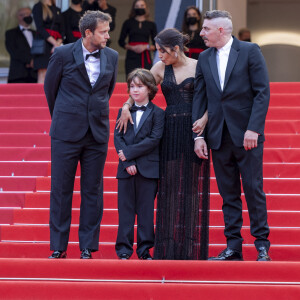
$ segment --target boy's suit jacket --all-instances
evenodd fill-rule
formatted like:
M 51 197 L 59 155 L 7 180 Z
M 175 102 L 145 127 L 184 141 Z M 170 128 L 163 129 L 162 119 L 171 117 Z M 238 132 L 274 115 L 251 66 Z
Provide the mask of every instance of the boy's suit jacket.
M 164 124 L 164 111 L 160 108 L 149 101 L 146 111 L 143 113 L 137 129 L 136 126 L 129 123 L 126 134 L 115 129 L 114 138 L 115 147 L 117 151 L 122 150 L 127 160 L 123 162 L 120 159 L 117 174 L 117 179 L 130 177 L 131 175 L 127 173 L 126 168 L 132 165 L 136 165 L 139 173 L 146 178 L 159 178 L 159 143 L 163 134 Z M 136 112 L 132 112 L 133 122 L 135 123 Z M 117 117 L 119 118 L 121 114 L 121 108 Z

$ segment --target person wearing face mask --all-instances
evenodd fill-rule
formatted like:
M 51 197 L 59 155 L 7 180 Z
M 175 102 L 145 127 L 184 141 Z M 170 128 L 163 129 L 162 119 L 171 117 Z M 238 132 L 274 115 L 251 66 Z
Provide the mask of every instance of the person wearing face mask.
M 17 14 L 18 26 L 5 32 L 5 42 L 6 48 L 10 56 L 10 65 L 8 79 L 8 83 L 37 83 L 37 72 L 33 68 L 33 58 L 30 52 L 31 47 L 33 38 L 36 34 L 36 32 L 30 28 L 30 26 L 33 20 L 31 14 L 31 9 L 27 7 L 18 9 Z
M 136 68 L 142 68 L 151 69 L 152 65 L 151 51 L 155 50 L 155 43 L 154 38 L 157 33 L 157 28 L 155 23 L 149 20 L 149 14 L 145 0 L 134 0 L 131 11 L 129 17 L 123 24 L 120 35 L 119 40 L 119 45 L 127 50 L 125 63 L 126 78 L 130 72 Z
M 81 39 L 81 34 L 79 28 L 79 21 L 81 17 L 82 17 L 84 12 L 82 8 L 82 0 L 72 0 L 71 3 L 70 8 L 67 10 L 62 14 L 64 19 L 65 29 L 66 34 L 65 38 L 64 43 L 65 44 L 76 42 L 80 37 Z
M 188 49 L 185 53 L 188 57 L 196 59 L 198 59 L 199 54 L 203 51 L 207 49 L 207 48 L 203 40 L 200 35 L 202 16 L 198 8 L 194 6 L 189 6 L 186 10 L 184 14 L 183 24 L 182 25 L 182 32 L 189 35 L 191 39 L 189 43 L 186 45 Z

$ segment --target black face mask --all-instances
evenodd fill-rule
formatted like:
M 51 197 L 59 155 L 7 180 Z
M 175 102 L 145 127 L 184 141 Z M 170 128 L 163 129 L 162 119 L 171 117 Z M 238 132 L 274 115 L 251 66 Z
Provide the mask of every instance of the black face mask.
M 251 39 L 246 39 L 242 41 L 248 42 L 251 42 Z
M 31 24 L 33 20 L 32 16 L 27 16 L 23 18 L 23 21 L 28 25 L 30 25 Z
M 82 2 L 82 0 L 72 0 L 72 3 L 75 5 L 83 3 Z
M 145 9 L 141 8 L 137 8 L 133 11 L 135 11 L 135 15 L 137 16 L 141 16 L 146 14 L 146 13 Z
M 186 21 L 187 25 L 192 25 L 196 24 L 198 20 L 197 19 L 196 17 L 188 17 Z

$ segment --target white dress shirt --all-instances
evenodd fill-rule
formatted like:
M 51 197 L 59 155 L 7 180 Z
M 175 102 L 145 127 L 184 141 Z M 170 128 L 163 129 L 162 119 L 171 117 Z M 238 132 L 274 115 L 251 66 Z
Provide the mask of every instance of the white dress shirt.
M 27 29 L 31 29 L 28 27 L 27 28 L 21 25 L 19 25 L 20 30 L 21 30 L 25 37 L 31 49 L 32 45 L 33 37 L 33 35 L 31 31 Z M 25 29 L 27 30 L 22 30 Z
M 217 50 L 216 60 L 217 62 L 218 71 L 221 88 L 223 91 L 224 86 L 225 76 L 228 60 L 231 47 L 233 40 L 232 36 L 229 41 L 221 48 Z M 193 139 L 195 142 L 198 138 L 199 139 L 204 137 L 197 137 Z
M 136 113 L 136 128 L 138 128 L 139 123 L 144 112 L 145 111 L 139 110 L 137 110 Z M 138 107 L 141 107 L 141 105 L 139 105 L 136 103 L 134 104 Z M 143 106 L 147 107 L 147 106 L 149 102 L 148 103 L 143 105 Z
M 91 85 L 94 86 L 99 76 L 100 72 L 100 58 L 97 58 L 93 56 L 89 56 L 87 60 L 86 61 L 86 56 L 87 54 L 91 54 L 84 46 L 82 42 L 83 56 L 83 57 L 86 69 Z M 93 52 L 91 53 L 94 53 L 96 52 L 100 50 L 98 50 Z
M 229 56 L 230 51 L 233 40 L 232 36 L 225 46 L 217 50 L 216 60 L 217 62 L 218 71 L 221 88 L 223 90 L 224 87 L 225 75 L 226 70 Z

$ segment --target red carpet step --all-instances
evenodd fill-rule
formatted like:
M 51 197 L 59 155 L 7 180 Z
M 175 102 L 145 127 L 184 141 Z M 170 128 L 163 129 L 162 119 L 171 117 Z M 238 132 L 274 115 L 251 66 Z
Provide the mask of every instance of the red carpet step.
M 266 139 L 264 157 L 264 189 L 267 195 L 267 205 L 269 212 L 270 238 L 272 246 L 270 252 L 273 262 L 264 264 L 255 262 L 257 254 L 250 233 L 247 209 L 243 195 L 244 223 L 242 231 L 244 239 L 243 251 L 246 262 L 231 263 L 163 261 L 144 262 L 136 260 L 136 253 L 129 262 L 117 261 L 114 246 L 118 223 L 117 200 L 117 181 L 115 177 L 118 159 L 113 144 L 113 133 L 117 112 L 127 98 L 127 87 L 125 83 L 118 83 L 110 102 L 110 120 L 111 134 L 107 162 L 105 168 L 104 212 L 100 235 L 100 251 L 93 254 L 94 260 L 90 262 L 79 261 L 78 227 L 80 199 L 78 178 L 76 179 L 73 203 L 73 219 L 68 250 L 68 259 L 57 262 L 44 259 L 50 255 L 49 242 L 49 216 L 51 160 L 49 130 L 51 121 L 42 85 L 0 85 L 0 258 L 0 284 L 1 296 L 5 299 L 47 299 L 54 295 L 59 295 L 63 299 L 80 299 L 85 298 L 122 299 L 126 298 L 147 299 L 194 299 L 196 294 L 202 299 L 253 299 L 259 297 L 266 299 L 298 299 L 300 283 L 299 276 L 300 246 L 300 137 L 300 83 L 271 83 L 271 99 L 266 124 Z M 225 247 L 224 226 L 222 211 L 222 201 L 218 193 L 212 167 L 211 171 L 210 236 L 209 255 L 216 255 Z M 160 91 L 153 102 L 164 108 L 166 103 Z M 77 176 L 81 175 L 78 167 Z
M 28 258 L 33 259 L 42 258 L 46 258 L 51 254 L 49 242 L 45 243 L 28 243 L 0 242 L 0 257 L 5 258 Z M 283 261 L 293 261 L 295 262 L 300 261 L 300 255 L 299 246 L 295 245 L 294 246 L 288 245 L 287 246 L 281 245 L 273 245 L 270 249 L 270 254 L 274 262 Z M 99 251 L 93 254 L 93 259 L 113 259 L 117 261 L 117 256 L 115 252 L 115 243 L 100 243 L 99 247 Z M 256 263 L 257 253 L 254 245 L 243 245 L 243 256 L 245 261 L 251 261 Z M 78 243 L 69 243 L 67 253 L 69 259 L 79 259 L 80 255 L 80 252 Z M 224 244 L 215 245 L 211 244 L 209 246 L 209 256 L 216 256 L 227 246 Z M 137 259 L 135 251 L 131 259 Z M 285 272 L 290 272 L 287 268 Z M 238 276 L 243 276 L 241 272 Z M 32 259 L 30 263 L 33 263 Z
M 275 194 L 283 193 L 294 194 L 300 194 L 300 178 L 264 178 L 264 189 L 265 193 L 270 194 L 274 193 Z M 36 190 L 39 191 L 49 191 L 51 184 L 51 177 L 37 177 Z M 113 178 L 104 178 L 104 189 L 107 191 L 117 191 L 117 179 Z M 211 178 L 210 183 L 210 189 L 212 193 L 217 193 L 218 190 L 215 178 Z M 75 192 L 80 190 L 80 179 L 78 176 L 75 180 L 75 184 L 74 188 Z M 3 178 L 7 180 L 7 185 L 11 186 L 14 184 L 9 181 L 17 181 L 18 178 Z
M 50 239 L 49 225 L 42 225 L 38 226 L 34 225 L 2 225 L 0 228 L 0 242 L 43 242 L 51 240 Z M 271 244 L 277 245 L 281 244 L 286 245 L 298 245 L 300 238 L 300 227 L 296 228 L 282 228 L 272 227 L 270 233 L 270 237 Z M 116 225 L 102 225 L 100 233 L 100 242 L 105 243 L 112 243 L 116 242 L 118 226 Z M 211 244 L 225 244 L 224 230 L 224 226 L 218 227 L 211 226 L 209 234 Z M 242 228 L 242 235 L 244 239 L 244 244 L 254 244 L 254 239 L 250 233 L 250 227 L 249 226 Z M 71 242 L 78 242 L 78 225 L 72 225 L 69 240 Z M 136 227 L 135 229 L 135 237 L 136 235 Z
M 141 261 L 128 261 L 122 262 L 105 260 L 93 261 L 68 260 L 51 262 L 45 259 L 37 259 L 35 265 L 30 265 L 30 261 L 18 259 L 0 261 L 4 271 L 0 273 L 1 278 L 6 278 L 7 282 L 2 282 L 0 288 L 6 299 L 13 299 L 22 295 L 22 299 L 50 299 L 54 295 L 60 295 L 65 299 L 83 299 L 78 296 L 83 295 L 89 299 L 99 299 L 99 295 L 106 299 L 122 299 L 126 298 L 147 299 L 193 299 L 196 294 L 209 299 L 224 299 L 224 294 L 230 299 L 253 299 L 258 294 L 265 299 L 274 299 L 278 297 L 289 299 L 296 299 L 299 292 L 299 283 L 295 280 L 299 275 L 299 266 L 295 263 L 291 263 L 284 266 L 280 263 L 231 262 L 227 263 L 208 262 L 158 261 L 147 262 Z M 290 269 L 290 276 L 286 276 L 285 267 Z M 261 272 L 262 266 L 266 272 Z M 16 264 L 21 267 L 15 269 Z M 244 276 L 235 276 L 242 273 Z M 21 293 L 25 290 L 26 294 Z
M 49 208 L 38 209 L 36 208 L 27 208 L 23 209 L 17 208 L 4 209 L 12 214 L 11 222 L 8 224 L 13 224 L 17 225 L 22 224 L 49 224 Z M 283 227 L 300 227 L 300 211 L 269 211 L 268 216 L 268 222 L 270 226 Z M 104 209 L 103 217 L 101 225 L 114 225 L 118 224 L 118 213 L 117 209 Z M 211 210 L 210 215 L 210 226 L 224 226 L 223 215 L 221 208 L 218 210 Z M 79 224 L 79 209 L 73 207 L 72 216 L 72 224 Z M 248 213 L 245 209 L 243 212 L 244 226 L 249 226 L 249 220 Z M 1 214 L 2 209 L 0 209 Z

